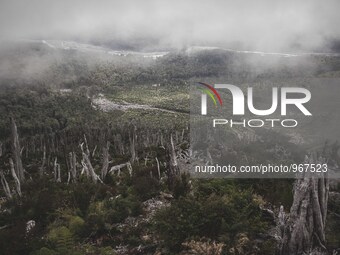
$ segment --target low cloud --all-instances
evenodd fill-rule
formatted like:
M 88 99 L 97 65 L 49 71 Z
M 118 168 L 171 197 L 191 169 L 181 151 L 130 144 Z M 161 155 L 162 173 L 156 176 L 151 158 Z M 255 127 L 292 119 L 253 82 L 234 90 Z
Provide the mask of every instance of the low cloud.
M 30 39 L 52 39 L 75 40 L 86 42 L 92 42 L 112 47 L 138 45 L 135 47 L 169 47 L 180 48 L 192 45 L 206 45 L 267 51 L 322 51 L 329 50 L 333 43 L 340 40 L 340 31 L 338 27 L 340 20 L 338 13 L 340 7 L 340 1 L 334 0 L 322 1 L 314 0 L 296 1 L 254 0 L 222 1 L 216 0 L 208 1 L 186 0 L 188 1 L 139 0 L 109 1 L 80 0 L 72 1 L 63 0 L 59 1 L 39 0 L 24 1 L 12 0 L 1 0 L 0 5 L 0 38 L 5 39 L 21 38 Z

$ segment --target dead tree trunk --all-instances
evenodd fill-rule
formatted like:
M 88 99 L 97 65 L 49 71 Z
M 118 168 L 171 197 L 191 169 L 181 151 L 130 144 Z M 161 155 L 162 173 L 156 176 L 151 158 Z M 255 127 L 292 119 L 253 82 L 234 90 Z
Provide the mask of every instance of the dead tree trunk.
M 42 163 L 40 169 L 40 176 L 42 177 L 43 175 L 46 162 L 46 145 L 44 144 L 43 148 L 43 152 Z
M 101 176 L 102 180 L 104 180 L 107 174 L 109 165 L 109 153 L 110 143 L 111 142 L 107 141 L 105 146 L 103 146 L 102 151 L 103 162 L 102 163 Z
M 13 155 L 15 168 L 16 174 L 20 181 L 23 182 L 25 178 L 24 177 L 24 169 L 22 164 L 21 155 L 21 149 L 19 141 L 19 135 L 18 137 L 17 127 L 14 118 L 11 117 L 11 128 L 12 148 L 12 153 Z
M 157 169 L 159 181 L 161 178 L 160 165 L 158 158 L 157 157 L 155 158 L 157 163 Z
M 70 171 L 73 181 L 76 182 L 77 182 L 77 172 L 76 163 L 77 165 L 76 160 L 76 156 L 75 152 L 71 152 L 70 151 L 69 156 Z
M 81 173 L 82 176 L 85 172 L 86 177 L 88 178 L 90 176 L 88 168 L 84 160 L 84 157 L 81 161 L 81 163 L 83 167 Z
M 294 197 L 293 204 L 290 210 L 290 214 L 283 231 L 282 241 L 280 249 L 280 255 L 320 254 L 327 254 L 326 248 L 325 229 L 326 220 L 329 189 L 329 183 L 328 176 L 324 173 L 317 177 L 313 174 L 303 173 L 300 179 L 297 179 L 294 188 Z M 321 164 L 325 163 L 324 159 L 320 158 L 316 160 L 316 155 L 309 157 L 306 156 L 305 163 L 308 164 L 316 163 Z
M 13 178 L 15 182 L 17 194 L 19 195 L 20 198 L 22 196 L 21 189 L 21 185 L 20 181 L 17 176 L 15 172 L 14 165 L 12 158 L 9 159 L 9 160 L 11 172 Z
M 172 175 L 176 175 L 179 174 L 179 169 L 177 159 L 176 150 L 175 152 L 175 147 L 173 139 L 173 135 L 171 133 L 170 140 L 170 146 L 171 144 L 170 151 L 171 149 L 170 156 L 170 170 Z
M 126 162 L 128 163 L 125 163 L 113 166 L 111 168 L 109 171 L 109 173 L 115 174 L 113 173 L 117 172 L 117 175 L 120 176 L 121 170 L 123 167 L 127 167 L 130 177 L 132 176 L 133 172 L 133 170 L 130 162 Z
M 11 199 L 12 198 L 12 194 L 7 181 L 6 180 L 5 176 L 3 172 L 4 171 L 0 171 L 0 173 L 1 183 L 4 190 L 5 194 L 8 199 Z
M 131 163 L 134 163 L 135 162 L 137 158 L 136 145 L 136 128 L 134 125 L 132 132 L 132 133 L 129 138 L 130 138 L 130 145 L 131 159 Z
M 81 146 L 80 147 L 82 152 L 83 160 L 84 165 L 88 171 L 91 177 L 93 182 L 95 183 L 99 180 L 101 182 L 102 182 L 98 175 L 95 172 L 91 163 L 90 158 L 90 154 L 87 142 L 86 136 L 84 134 L 84 141 L 85 142 L 79 145 Z M 85 144 L 85 150 L 84 147 L 84 143 L 86 143 Z
M 54 164 L 54 180 L 57 182 L 61 182 L 60 168 L 60 164 L 58 163 L 57 162 L 57 157 L 55 157 Z

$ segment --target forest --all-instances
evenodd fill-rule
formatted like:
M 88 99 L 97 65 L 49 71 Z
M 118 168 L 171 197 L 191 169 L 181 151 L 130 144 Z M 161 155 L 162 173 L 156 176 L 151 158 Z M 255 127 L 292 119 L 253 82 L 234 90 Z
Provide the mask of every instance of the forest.
M 191 51 L 178 50 L 154 59 L 132 54 L 121 56 L 50 48 L 44 44 L 31 42 L 3 45 L 0 53 L 2 60 L 0 82 L 0 253 L 6 255 L 22 254 L 39 255 L 179 254 L 238 255 L 340 254 L 340 181 L 326 176 L 316 179 L 306 175 L 296 179 L 197 179 L 190 176 L 190 161 L 206 154 L 192 155 L 190 140 L 190 85 L 198 81 L 214 83 L 225 82 L 262 89 L 274 85 L 278 86 L 297 85 L 323 91 L 329 80 L 337 80 L 340 76 L 340 57 L 335 55 L 319 55 L 307 54 L 296 57 L 266 56 L 247 54 L 220 49 Z M 275 129 L 256 130 L 254 134 L 242 129 L 226 129 L 224 135 L 228 141 L 228 147 L 221 152 L 232 164 L 239 165 L 246 160 L 248 164 L 261 162 L 276 163 L 326 162 L 335 171 L 339 171 L 340 153 L 338 122 L 334 130 L 325 131 L 313 122 L 301 121 L 302 125 L 291 133 Z M 314 115 L 316 123 L 332 121 L 332 111 L 324 107 L 320 114 Z M 210 146 L 209 151 L 214 153 L 221 148 Z M 316 89 L 314 80 L 321 81 Z

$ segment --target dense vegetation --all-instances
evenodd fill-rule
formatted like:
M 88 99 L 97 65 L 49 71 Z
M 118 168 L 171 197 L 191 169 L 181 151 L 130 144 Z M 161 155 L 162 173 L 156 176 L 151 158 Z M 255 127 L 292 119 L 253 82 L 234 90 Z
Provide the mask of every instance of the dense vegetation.
M 188 117 L 189 107 L 188 92 L 190 83 L 199 80 L 225 80 L 244 85 L 251 83 L 261 87 L 276 82 L 306 84 L 312 77 L 337 77 L 339 73 L 339 57 L 309 56 L 299 59 L 269 57 L 264 60 L 259 57 L 215 50 L 195 53 L 175 52 L 154 61 L 148 61 L 132 56 L 88 62 L 85 55 L 62 52 L 61 62 L 55 62 L 39 81 L 15 79 L 8 76 L 1 80 L 0 103 L 0 169 L 4 173 L 13 193 L 12 199 L 5 198 L 5 192 L 1 189 L 0 218 L 0 254 L 29 254 L 33 255 L 86 254 L 195 254 L 201 245 L 205 250 L 222 248 L 220 252 L 206 254 L 275 254 L 276 242 L 272 233 L 276 228 L 275 217 L 267 211 L 277 214 L 281 204 L 285 206 L 287 213 L 292 203 L 293 180 L 231 180 L 221 179 L 203 180 L 191 179 L 184 164 L 173 165 L 173 151 L 179 158 L 189 152 Z M 251 162 L 295 162 L 302 159 L 308 148 L 291 142 L 288 136 L 270 131 L 258 132 L 260 139 L 253 141 L 239 141 L 229 134 L 233 143 L 226 157 L 236 163 L 242 162 L 245 154 Z M 15 120 L 22 148 L 21 154 L 26 178 L 21 184 L 22 196 L 15 190 L 15 182 L 11 176 L 9 159 L 13 156 L 11 118 Z M 94 107 L 92 99 L 97 97 L 99 93 L 116 102 L 126 102 L 152 106 L 176 112 L 174 113 L 137 110 L 104 112 Z M 108 147 L 108 163 L 110 167 L 131 162 L 132 172 L 127 168 L 102 176 L 101 182 L 94 183 L 84 172 L 84 143 L 94 170 L 99 176 L 105 162 L 105 150 L 107 142 L 112 143 Z M 340 247 L 338 232 L 340 208 L 335 200 L 330 202 L 330 226 L 327 234 L 331 250 Z M 32 55 L 43 57 L 48 49 L 35 46 Z M 57 159 L 61 172 L 61 181 L 54 178 Z M 73 166 L 69 155 L 74 155 L 76 174 L 72 175 Z M 34 228 L 27 228 L 29 221 L 34 221 Z M 332 148 L 336 155 L 338 148 L 335 143 Z M 339 190 L 335 183 L 333 191 Z

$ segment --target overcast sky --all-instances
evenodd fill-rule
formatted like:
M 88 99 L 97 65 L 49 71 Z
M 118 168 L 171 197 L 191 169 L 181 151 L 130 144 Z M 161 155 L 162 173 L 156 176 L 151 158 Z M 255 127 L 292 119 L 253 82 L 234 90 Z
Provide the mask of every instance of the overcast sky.
M 293 51 L 299 48 L 306 50 L 320 49 L 329 46 L 329 42 L 340 39 L 340 0 L 303 0 L 297 1 L 283 0 L 279 1 L 269 0 L 201 1 L 197 0 L 168 1 L 156 0 L 122 0 L 100 1 L 80 0 L 76 1 L 66 0 L 20 0 L 0 0 L 0 37 L 7 39 L 17 38 L 34 39 L 53 39 L 80 40 L 84 42 L 101 42 L 105 43 L 118 41 L 129 42 L 142 39 L 151 39 L 160 46 L 181 47 L 192 45 L 221 45 L 228 47 L 269 51 Z

